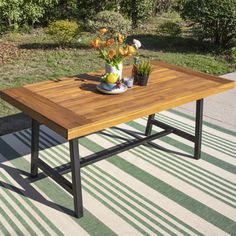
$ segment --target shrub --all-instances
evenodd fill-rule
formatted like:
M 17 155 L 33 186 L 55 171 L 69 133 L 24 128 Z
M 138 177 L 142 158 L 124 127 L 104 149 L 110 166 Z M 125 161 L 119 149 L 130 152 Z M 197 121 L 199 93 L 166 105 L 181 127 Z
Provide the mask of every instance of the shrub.
M 167 11 L 175 10 L 178 6 L 179 1 L 177 0 L 155 0 L 154 3 L 154 14 L 156 15 L 158 13 L 169 12 Z
M 236 47 L 234 47 L 230 49 L 230 56 L 232 60 L 236 62 Z
M 112 11 L 103 11 L 99 13 L 98 13 L 93 20 L 89 22 L 89 25 L 92 30 L 97 30 L 101 28 L 107 28 L 112 33 L 119 32 L 123 34 L 127 34 L 130 31 L 131 27 L 131 22 L 123 17 L 120 13 Z
M 105 0 L 101 1 L 93 0 L 77 0 L 77 6 L 79 10 L 78 12 L 78 16 L 80 20 L 82 20 L 86 19 L 86 20 L 90 19 L 96 15 L 99 12 L 107 10 L 111 11 L 118 10 L 119 10 L 119 6 L 120 2 L 116 0 Z M 124 0 L 122 0 L 123 3 Z
M 159 25 L 158 29 L 157 30 L 158 33 L 171 36 L 177 36 L 181 35 L 181 31 L 182 32 L 180 27 L 177 23 L 169 21 L 167 21 Z
M 216 46 L 225 47 L 229 46 L 236 34 L 236 0 L 181 0 L 182 6 L 180 10 L 182 17 L 193 22 L 195 31 L 198 35 L 198 37 L 204 40 L 211 40 Z
M 148 19 L 153 13 L 153 6 L 154 8 L 153 1 L 151 0 L 134 0 L 132 1 L 131 2 L 131 12 L 132 26 L 133 28 L 137 28 L 140 23 Z
M 51 36 L 55 42 L 62 44 L 70 43 L 78 34 L 79 30 L 79 26 L 76 21 L 62 20 L 56 20 L 58 21 L 51 22 L 47 28 L 46 28 L 45 32 Z
M 62 19 L 66 19 L 73 20 L 78 19 L 78 15 L 81 9 L 78 8 L 77 4 L 77 0 L 72 0 L 68 1 L 62 0 L 57 0 L 58 3 L 52 8 L 47 8 L 43 18 L 41 20 L 41 25 L 47 25 L 48 23 L 48 22 Z

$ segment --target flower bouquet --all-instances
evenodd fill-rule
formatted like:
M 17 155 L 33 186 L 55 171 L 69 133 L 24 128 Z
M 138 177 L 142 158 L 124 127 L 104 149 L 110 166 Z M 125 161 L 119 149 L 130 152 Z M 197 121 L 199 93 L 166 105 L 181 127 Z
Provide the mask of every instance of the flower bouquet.
M 123 61 L 127 58 L 136 54 L 141 45 L 139 41 L 134 39 L 132 44 L 127 44 L 125 41 L 125 36 L 119 33 L 110 33 L 106 28 L 102 28 L 97 33 L 95 38 L 91 41 L 91 46 L 99 51 L 99 57 L 105 61 L 105 74 L 102 78 L 102 84 L 104 85 L 104 89 L 111 90 L 115 88 L 119 88 L 122 84 L 122 79 Z M 110 77 L 114 79 L 111 79 L 114 83 L 109 83 Z M 110 86 L 109 84 L 114 84 Z

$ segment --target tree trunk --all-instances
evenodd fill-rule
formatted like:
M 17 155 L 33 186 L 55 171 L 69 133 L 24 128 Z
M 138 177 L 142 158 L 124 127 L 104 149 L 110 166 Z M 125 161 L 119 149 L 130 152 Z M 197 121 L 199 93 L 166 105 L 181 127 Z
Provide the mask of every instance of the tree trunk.
M 159 0 L 155 0 L 153 4 L 153 16 L 156 16 L 158 12 L 158 8 L 157 10 Z
M 137 13 L 137 0 L 131 0 L 131 11 L 132 27 L 133 29 L 137 28 L 138 24 Z
M 10 29 L 12 26 L 12 22 L 10 18 L 8 18 L 8 25 Z

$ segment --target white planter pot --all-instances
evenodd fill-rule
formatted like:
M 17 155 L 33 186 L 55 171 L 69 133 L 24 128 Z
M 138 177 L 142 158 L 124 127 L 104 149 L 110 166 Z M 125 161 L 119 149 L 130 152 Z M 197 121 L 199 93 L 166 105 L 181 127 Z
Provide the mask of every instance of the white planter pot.
M 109 65 L 111 64 L 105 63 L 105 73 L 114 73 L 118 74 L 120 79 L 122 79 L 123 64 L 122 61 L 118 66 L 118 70 L 116 67 Z

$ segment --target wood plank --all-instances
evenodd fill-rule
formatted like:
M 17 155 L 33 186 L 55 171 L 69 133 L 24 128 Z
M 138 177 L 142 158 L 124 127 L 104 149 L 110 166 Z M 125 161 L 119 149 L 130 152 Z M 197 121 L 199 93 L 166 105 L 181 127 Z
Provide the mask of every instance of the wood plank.
M 83 117 L 78 115 L 73 112 L 54 103 L 43 97 L 38 95 L 23 87 L 11 89 L 4 90 L 4 93 L 1 93 L 1 97 L 8 102 L 27 114 L 29 116 L 43 124 L 47 125 L 67 139 L 67 130 L 76 126 L 79 126 L 85 123 L 89 123 L 90 121 Z
M 144 87 L 136 86 L 124 93 L 119 95 L 105 95 L 100 93 L 96 90 L 96 86 L 99 82 L 99 78 L 104 72 L 103 70 L 79 75 L 75 77 L 63 78 L 57 82 L 53 81 L 46 81 L 18 88 L 4 90 L 0 92 L 1 97 L 27 114 L 41 123 L 46 125 L 61 135 L 68 140 L 98 131 L 121 123 L 130 121 L 137 118 L 171 108 L 215 94 L 225 91 L 234 87 L 235 83 L 229 80 L 179 67 L 156 61 L 153 64 L 153 70 L 150 76 L 148 86 Z M 124 67 L 123 76 L 131 75 L 132 66 Z
M 75 128 L 69 130 L 68 133 L 68 139 L 72 139 L 79 136 L 83 136 L 91 133 L 96 132 L 105 128 L 111 127 L 119 124 L 131 121 L 135 119 L 165 110 L 177 107 L 178 106 L 182 105 L 191 101 L 195 101 L 209 96 L 209 92 L 211 95 L 216 94 L 222 92 L 229 89 L 229 87 L 223 86 L 217 90 L 213 89 L 212 89 L 203 93 L 202 91 L 195 94 L 189 95 L 180 99 L 176 99 L 167 101 L 150 106 L 145 106 L 132 112 L 127 112 L 124 114 L 118 115 L 120 114 L 114 114 L 113 112 L 112 117 L 108 118 L 110 119 L 104 118 L 92 123 L 89 126 L 85 125 L 80 127 L 79 129 Z

